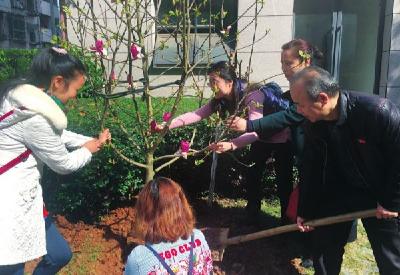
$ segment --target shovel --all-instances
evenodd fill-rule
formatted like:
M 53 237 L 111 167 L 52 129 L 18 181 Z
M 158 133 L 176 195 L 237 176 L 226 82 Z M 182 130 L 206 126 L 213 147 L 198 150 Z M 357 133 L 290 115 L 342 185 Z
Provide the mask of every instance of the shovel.
M 212 256 L 214 261 L 222 261 L 224 250 L 227 246 L 232 245 L 238 244 L 254 240 L 273 236 L 281 234 L 290 232 L 299 231 L 297 224 L 292 224 L 278 227 L 260 231 L 253 233 L 241 235 L 234 237 L 228 238 L 229 228 L 207 228 L 204 230 L 206 237 L 210 244 L 210 248 L 217 250 L 217 254 L 214 252 Z M 346 214 L 318 219 L 308 221 L 303 224 L 313 227 L 316 227 L 329 225 L 339 223 L 355 220 L 355 219 L 373 217 L 376 215 L 376 209 L 372 209 L 368 210 L 360 211 Z

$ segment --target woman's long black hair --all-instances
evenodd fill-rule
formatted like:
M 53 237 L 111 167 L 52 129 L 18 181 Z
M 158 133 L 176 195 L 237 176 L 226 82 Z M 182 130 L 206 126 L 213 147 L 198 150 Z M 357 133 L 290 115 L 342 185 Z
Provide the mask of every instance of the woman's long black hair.
M 9 92 L 17 87 L 18 85 L 29 84 L 48 90 L 50 86 L 52 78 L 55 76 L 62 76 L 67 84 L 75 77 L 77 73 L 86 74 L 86 68 L 80 60 L 69 54 L 64 50 L 59 48 L 52 47 L 48 48 L 44 48 L 33 58 L 31 66 L 26 76 L 27 77 L 6 81 L 0 85 L 0 106 Z
M 234 67 L 230 65 L 227 61 L 220 61 L 210 65 L 210 67 L 207 72 L 209 74 L 214 73 L 226 81 L 233 81 L 232 94 L 233 92 L 233 102 L 223 99 L 212 99 L 211 103 L 213 110 L 219 112 L 222 117 L 225 117 L 227 111 L 231 114 L 237 108 L 238 100 L 240 100 L 239 95 L 240 90 L 245 89 L 241 86 L 245 81 L 238 78 Z
M 218 74 L 218 76 L 227 81 L 234 81 L 238 78 L 237 77 L 234 67 L 230 65 L 227 61 L 221 61 L 211 64 L 207 72 L 209 74 L 214 73 Z

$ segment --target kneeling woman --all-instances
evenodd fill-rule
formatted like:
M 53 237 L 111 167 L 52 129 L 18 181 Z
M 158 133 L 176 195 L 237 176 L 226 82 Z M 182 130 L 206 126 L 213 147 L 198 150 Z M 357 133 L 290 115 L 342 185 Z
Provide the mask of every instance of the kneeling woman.
M 133 234 L 143 245 L 136 246 L 129 256 L 126 264 L 125 275 L 150 274 L 210 274 L 212 271 L 212 262 L 210 250 L 204 236 L 201 231 L 194 229 L 195 219 L 191 208 L 181 187 L 171 179 L 161 177 L 148 182 L 139 194 L 136 206 L 136 216 L 133 228 Z

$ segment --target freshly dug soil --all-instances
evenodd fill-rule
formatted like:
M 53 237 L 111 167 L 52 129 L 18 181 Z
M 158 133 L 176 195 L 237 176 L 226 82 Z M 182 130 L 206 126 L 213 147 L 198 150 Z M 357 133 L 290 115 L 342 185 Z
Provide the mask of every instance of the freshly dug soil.
M 55 216 L 55 222 L 59 230 L 71 246 L 74 256 L 72 260 L 59 274 L 123 274 L 124 262 L 134 246 L 134 240 L 129 236 L 131 225 L 135 218 L 134 208 L 130 207 L 116 209 L 108 214 L 98 224 L 71 223 L 64 217 L 59 215 Z M 239 245 L 232 246 L 225 249 L 222 261 L 214 261 L 215 274 L 301 274 L 305 271 L 301 266 L 300 256 L 304 254 L 299 234 L 286 234 L 286 235 L 253 241 Z M 193 203 L 198 221 L 198 228 L 226 227 L 230 228 L 229 237 L 253 232 L 278 225 L 278 220 L 266 216 L 264 226 L 249 226 L 244 223 L 245 217 L 243 208 L 232 206 L 222 208 L 220 203 L 216 203 L 212 208 L 208 208 L 204 200 L 199 200 Z M 31 273 L 38 261 L 27 263 L 26 272 Z M 211 247 L 216 241 L 214 236 L 205 234 Z M 213 255 L 219 255 L 218 250 L 213 250 Z

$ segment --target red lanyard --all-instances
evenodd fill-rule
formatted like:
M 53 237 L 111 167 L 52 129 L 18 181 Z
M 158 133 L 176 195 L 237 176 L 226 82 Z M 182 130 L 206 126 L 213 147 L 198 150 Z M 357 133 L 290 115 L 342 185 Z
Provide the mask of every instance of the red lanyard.
M 0 167 L 0 175 L 4 173 L 12 168 L 18 164 L 26 160 L 32 152 L 30 149 L 28 149 L 26 150 L 18 156 L 9 162 L 4 165 L 5 166 Z M 0 117 L 0 121 L 1 121 L 12 115 L 14 112 L 14 110 L 11 110 Z M 25 110 L 27 108 L 22 107 L 18 108 L 21 110 Z

